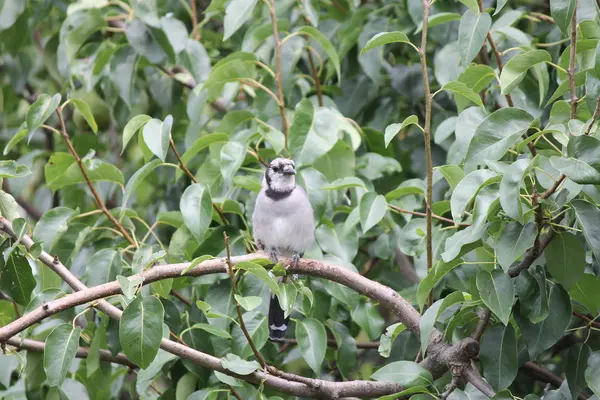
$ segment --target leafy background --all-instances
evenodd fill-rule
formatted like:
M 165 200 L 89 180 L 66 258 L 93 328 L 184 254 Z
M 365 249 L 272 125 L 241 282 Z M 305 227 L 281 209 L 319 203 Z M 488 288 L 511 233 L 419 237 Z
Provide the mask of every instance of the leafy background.
M 3 144 L 1 211 L 18 237 L 28 236 L 34 241 L 25 247 L 7 235 L 2 245 L 0 318 L 2 326 L 71 291 L 61 278 L 38 259 L 50 254 L 90 287 L 117 280 L 123 294 L 108 300 L 125 310 L 120 323 L 83 306 L 67 309 L 20 333 L 46 345 L 45 353 L 6 346 L 0 361 L 0 395 L 4 398 L 245 398 L 294 398 L 217 372 L 157 349 L 162 337 L 171 335 L 193 348 L 222 358 L 223 368 L 243 376 L 262 369 L 240 326 L 236 303 L 254 344 L 268 363 L 288 372 L 330 380 L 370 379 L 397 382 L 414 389 L 407 397 L 483 397 L 473 385 L 453 380 L 449 372 L 433 383 L 431 374 L 413 362 L 422 358 L 434 326 L 452 343 L 472 335 L 481 342 L 476 365 L 499 397 L 574 399 L 600 395 L 600 208 L 600 102 L 599 5 L 593 0 L 512 1 L 438 0 L 426 6 L 419 0 L 392 1 L 320 0 L 106 1 L 38 1 L 0 0 L 0 133 Z M 312 277 L 278 285 L 257 262 L 238 265 L 236 293 L 227 273 L 162 280 L 141 288 L 134 275 L 155 266 L 226 256 L 225 233 L 233 256 L 254 252 L 250 218 L 266 162 L 278 155 L 291 156 L 299 167 L 298 182 L 307 189 L 317 219 L 316 240 L 306 257 L 340 265 L 394 289 L 421 311 L 420 339 L 387 308 L 335 282 Z M 291 313 L 293 323 L 283 344 L 269 342 L 266 314 L 271 289 Z M 99 360 L 122 351 L 128 358 L 119 364 Z M 88 358 L 75 358 L 78 346 L 89 349 Z M 428 197 L 434 223 L 426 222 Z M 452 380 L 459 388 L 445 391 Z

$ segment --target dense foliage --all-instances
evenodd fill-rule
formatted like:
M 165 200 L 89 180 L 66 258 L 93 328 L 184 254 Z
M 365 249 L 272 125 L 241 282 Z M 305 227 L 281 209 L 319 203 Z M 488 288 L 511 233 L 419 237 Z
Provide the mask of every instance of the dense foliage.
M 112 398 L 223 399 L 378 397 L 406 390 L 402 396 L 462 399 L 485 396 L 571 400 L 600 396 L 600 271 L 600 16 L 596 0 L 433 0 L 227 0 L 122 0 L 0 0 L 0 130 L 4 159 L 0 161 L 2 254 L 0 263 L 0 399 L 108 399 Z M 316 241 L 296 273 L 280 284 L 273 276 L 287 274 L 280 264 L 272 268 L 262 254 L 254 255 L 251 215 L 266 163 L 278 156 L 293 158 L 315 211 Z M 267 313 L 271 291 L 293 318 L 284 343 L 268 342 Z M 348 386 L 330 386 L 325 381 L 347 382 Z

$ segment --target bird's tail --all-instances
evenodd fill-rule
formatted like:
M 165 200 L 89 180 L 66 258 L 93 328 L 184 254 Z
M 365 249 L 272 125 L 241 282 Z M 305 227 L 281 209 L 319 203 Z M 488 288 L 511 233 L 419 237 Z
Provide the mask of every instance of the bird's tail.
M 275 294 L 272 294 L 270 302 L 268 318 L 269 328 L 269 338 L 274 341 L 278 341 L 282 340 L 289 324 L 290 316 L 285 317 L 285 311 L 281 307 L 278 299 Z

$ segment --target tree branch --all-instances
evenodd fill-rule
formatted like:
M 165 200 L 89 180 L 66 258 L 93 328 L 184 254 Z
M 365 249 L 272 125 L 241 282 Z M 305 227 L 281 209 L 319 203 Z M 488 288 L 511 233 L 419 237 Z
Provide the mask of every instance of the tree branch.
M 600 98 L 599 96 L 596 100 L 596 107 L 592 117 L 592 120 L 590 124 L 587 128 L 585 134 L 586 135 L 590 135 L 592 128 L 597 118 L 600 117 Z
M 285 149 L 288 150 L 288 123 L 285 108 L 285 99 L 283 91 L 281 49 L 282 44 L 279 35 L 277 21 L 276 17 L 275 2 L 274 0 L 265 0 L 269 9 L 270 16 L 273 29 L 273 34 L 275 49 L 276 73 L 275 78 L 278 94 L 278 104 L 282 122 L 282 129 L 285 139 Z
M 568 80 L 569 80 L 570 96 L 571 103 L 570 104 L 570 118 L 575 120 L 576 116 L 577 100 L 576 94 L 575 77 L 576 50 L 577 34 L 577 1 L 575 1 L 575 7 L 572 18 L 571 23 L 571 43 L 569 59 Z
M 413 211 L 401 208 L 392 204 L 388 204 L 389 208 L 398 213 L 402 213 L 425 217 L 428 215 L 421 212 Z M 454 226 L 467 227 L 472 225 L 468 223 L 460 223 L 456 224 L 453 220 L 432 213 L 431 216 L 436 219 L 445 222 L 452 224 Z
M 60 123 L 60 132 L 70 152 L 74 157 L 89 188 L 98 206 L 106 216 L 131 245 L 137 248 L 137 244 L 124 227 L 110 212 L 102 200 L 99 194 L 95 188 L 88 175 L 84 164 L 74 147 L 67 132 L 65 122 L 62 114 L 63 110 L 61 106 L 56 110 Z
M 321 84 L 318 72 L 315 66 L 314 60 L 313 57 L 312 52 L 309 50 L 307 53 L 309 63 L 315 84 L 316 92 L 319 106 L 323 107 L 324 103 L 323 104 L 323 99 L 321 87 Z
M 431 148 L 431 121 L 432 99 L 429 83 L 426 55 L 428 24 L 430 9 L 430 5 L 429 0 L 421 0 L 424 8 L 421 44 L 419 51 L 425 98 L 425 120 L 423 133 L 424 135 L 426 162 L 426 236 L 427 270 L 429 272 L 433 265 L 432 228 L 432 207 L 433 185 L 433 172 Z M 430 292 L 429 301 L 430 305 L 433 301 L 433 294 Z
M 526 370 L 547 382 L 558 388 L 562 385 L 563 379 L 556 375 L 546 368 L 528 360 L 521 368 Z M 579 400 L 587 400 L 588 398 L 584 393 L 580 393 L 578 397 Z
M 44 342 L 28 339 L 23 339 L 16 337 L 12 337 L 7 340 L 7 344 L 8 344 L 14 347 L 18 350 L 23 350 L 35 352 L 44 352 L 45 348 L 45 344 Z M 133 369 L 138 367 L 130 361 L 123 353 L 119 353 L 114 357 L 109 350 L 99 349 L 99 360 L 124 365 Z M 89 355 L 90 349 L 86 347 L 79 347 L 76 354 L 76 357 L 81 358 L 87 358 Z
M 259 371 L 245 376 L 239 376 L 223 368 L 220 359 L 167 339 L 162 339 L 160 347 L 164 350 L 183 358 L 188 359 L 205 367 L 257 384 L 262 382 L 269 387 L 282 392 L 302 397 L 324 398 L 328 399 L 342 397 L 376 397 L 401 391 L 402 387 L 396 383 L 365 381 L 331 382 L 317 379 L 313 380 L 314 386 L 288 380 Z M 9 338 L 40 321 L 64 309 L 91 302 L 113 319 L 120 319 L 122 311 L 102 299 L 106 297 L 121 293 L 120 285 L 115 281 L 88 288 L 61 263 L 46 252 L 42 252 L 39 259 L 65 280 L 72 288 L 79 291 L 46 303 L 0 329 L 0 342 L 4 342 Z M 379 283 L 368 279 L 343 267 L 314 260 L 302 259 L 295 267 L 288 258 L 289 272 L 323 278 L 342 284 L 367 296 L 392 310 L 403 323 L 416 334 L 419 334 L 420 315 L 407 301 L 390 288 Z M 465 341 L 452 345 L 443 341 L 443 334 L 434 329 L 428 350 L 429 354 L 423 365 L 428 368 L 440 370 L 449 365 L 464 365 L 472 354 L 472 343 Z M 145 285 L 162 279 L 181 277 L 181 273 L 189 267 L 189 263 L 158 265 L 139 274 Z M 223 258 L 205 261 L 188 271 L 185 276 L 198 276 L 215 273 L 227 273 L 227 261 Z M 494 392 L 474 369 L 465 375 L 472 384 L 484 390 L 487 395 Z M 264 252 L 231 257 L 232 264 L 265 257 Z M 0 230 L 17 239 L 9 221 L 0 216 Z M 29 249 L 34 242 L 25 234 L 20 241 Z

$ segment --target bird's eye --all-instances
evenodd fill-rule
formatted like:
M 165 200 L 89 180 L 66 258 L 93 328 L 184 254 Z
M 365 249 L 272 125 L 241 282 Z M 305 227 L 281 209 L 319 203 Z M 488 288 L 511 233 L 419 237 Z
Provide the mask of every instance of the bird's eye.
M 272 172 L 276 172 L 275 173 L 279 172 L 279 169 L 281 169 L 277 166 L 274 166 L 270 168 L 274 171 Z

